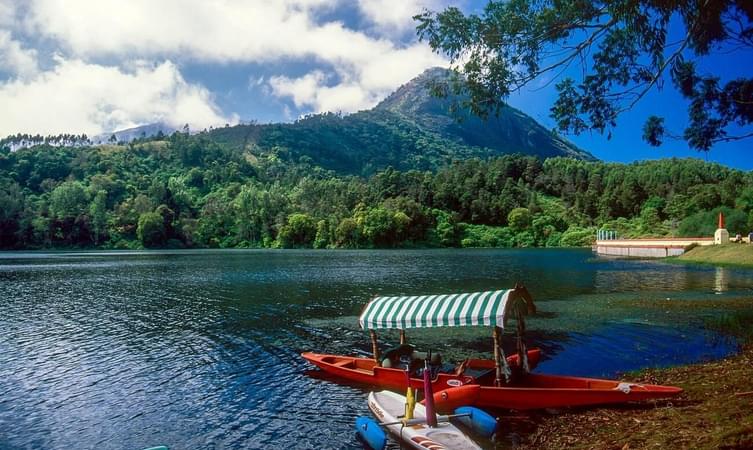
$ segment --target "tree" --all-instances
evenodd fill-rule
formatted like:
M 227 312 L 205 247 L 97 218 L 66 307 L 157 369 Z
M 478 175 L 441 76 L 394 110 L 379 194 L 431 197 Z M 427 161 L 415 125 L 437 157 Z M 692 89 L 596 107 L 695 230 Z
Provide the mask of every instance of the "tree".
M 102 190 L 97 192 L 89 208 L 89 213 L 91 218 L 91 222 L 93 230 L 94 243 L 98 246 L 106 234 L 107 228 L 107 223 L 106 204 L 107 192 Z
M 139 239 L 144 247 L 151 248 L 164 246 L 166 240 L 163 217 L 159 214 L 155 212 L 149 212 L 141 215 L 138 221 L 137 235 Z
M 465 96 L 460 105 L 483 117 L 499 112 L 509 94 L 538 79 L 560 78 L 571 65 L 581 65 L 582 73 L 579 82 L 568 76 L 555 85 L 559 96 L 550 111 L 560 130 L 577 134 L 589 130 L 610 133 L 619 115 L 632 108 L 652 89 L 661 88 L 669 78 L 674 86 L 688 101 L 688 123 L 682 135 L 668 133 L 662 117 L 650 116 L 643 129 L 644 138 L 650 145 L 660 145 L 665 136 L 685 139 L 689 146 L 707 152 L 715 143 L 753 137 L 753 80 L 746 65 L 739 65 L 735 76 L 722 80 L 718 75 L 701 73 L 699 67 L 703 58 L 721 51 L 744 58 L 753 46 L 753 3 L 749 0 L 686 0 L 663 2 L 652 0 L 621 1 L 545 0 L 534 2 L 527 0 L 491 0 L 481 14 L 465 14 L 453 6 L 441 12 L 426 11 L 416 17 L 419 38 L 427 41 L 434 51 L 448 56 L 457 75 L 449 85 L 432 87 L 436 95 L 461 94 Z M 677 37 L 673 26 L 682 29 Z
M 521 231 L 526 229 L 530 226 L 531 220 L 531 216 L 529 210 L 526 208 L 514 208 L 508 215 L 508 221 L 510 228 L 516 231 Z
M 24 204 L 24 198 L 19 186 L 17 183 L 12 182 L 4 186 L 0 185 L 0 248 L 5 248 L 12 247 L 16 242 L 15 234 L 19 227 L 18 220 Z
M 73 181 L 63 183 L 54 189 L 50 196 L 50 211 L 55 218 L 62 219 L 73 219 L 79 215 L 86 212 L 88 204 L 88 196 L 84 187 L 80 182 Z
M 287 225 L 283 226 L 278 236 L 279 241 L 281 246 L 285 248 L 296 247 L 311 247 L 317 234 L 317 223 L 313 218 L 306 214 L 295 213 L 289 216 Z
M 360 211 L 357 215 L 356 222 L 362 227 L 364 236 L 376 247 L 389 247 L 394 246 L 402 241 L 405 236 L 405 232 L 411 221 L 409 217 L 401 211 L 394 212 L 382 207 L 378 207 Z
M 718 215 L 721 211 L 725 216 L 725 225 L 728 230 L 733 236 L 738 233 L 744 234 L 750 231 L 748 227 L 748 218 L 743 211 L 732 209 L 725 207 L 720 207 L 713 210 L 698 212 L 683 219 L 678 228 L 678 234 L 681 236 L 695 237 L 700 236 L 712 236 L 717 226 Z
M 360 228 L 356 221 L 352 218 L 343 218 L 336 228 L 335 233 L 336 242 L 338 246 L 349 248 L 357 248 L 360 238 Z

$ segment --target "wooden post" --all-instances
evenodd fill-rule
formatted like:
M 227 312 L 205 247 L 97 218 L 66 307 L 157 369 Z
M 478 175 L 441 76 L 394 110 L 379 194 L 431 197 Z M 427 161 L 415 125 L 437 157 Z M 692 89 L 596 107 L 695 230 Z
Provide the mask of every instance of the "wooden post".
M 405 330 L 401 329 L 399 333 L 400 333 L 400 345 L 406 344 L 407 342 L 405 332 Z
M 380 358 L 376 332 L 374 330 L 370 330 L 370 335 L 372 343 L 373 356 L 377 366 L 381 368 L 381 358 Z
M 518 356 L 519 367 L 523 369 L 523 371 L 527 373 L 530 371 L 529 364 L 527 356 L 527 351 L 524 340 L 525 328 L 525 324 L 523 316 L 523 312 L 518 308 L 516 309 L 517 337 L 516 344 Z
M 502 360 L 501 341 L 502 329 L 496 325 L 493 330 L 494 351 L 495 371 L 496 376 L 495 379 L 495 386 L 502 386 Z

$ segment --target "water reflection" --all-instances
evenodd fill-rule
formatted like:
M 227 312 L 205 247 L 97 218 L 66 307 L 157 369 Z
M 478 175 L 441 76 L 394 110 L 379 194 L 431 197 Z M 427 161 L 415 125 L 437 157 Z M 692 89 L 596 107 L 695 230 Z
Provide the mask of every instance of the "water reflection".
M 718 294 L 724 292 L 728 290 L 729 282 L 728 278 L 729 276 L 727 268 L 723 267 L 715 267 L 715 290 Z

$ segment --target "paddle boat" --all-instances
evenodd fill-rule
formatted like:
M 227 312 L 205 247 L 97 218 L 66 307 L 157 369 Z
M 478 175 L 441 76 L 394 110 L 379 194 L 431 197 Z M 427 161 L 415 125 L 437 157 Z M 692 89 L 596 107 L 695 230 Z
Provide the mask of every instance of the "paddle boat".
M 368 406 L 380 423 L 366 417 L 357 417 L 356 422 L 356 432 L 369 447 L 375 450 L 383 450 L 386 446 L 386 435 L 382 428 L 386 428 L 395 438 L 406 443 L 411 448 L 422 450 L 439 450 L 443 449 L 466 450 L 482 450 L 479 446 L 459 428 L 453 424 L 452 420 L 460 422 L 463 426 L 473 430 L 476 434 L 491 439 L 497 431 L 497 420 L 485 412 L 473 407 L 463 407 L 456 409 L 454 414 L 437 416 L 433 404 L 432 385 L 430 371 L 427 359 L 423 373 L 425 397 L 425 404 L 417 404 L 408 378 L 404 381 L 408 384 L 406 396 L 389 391 L 371 392 L 368 397 Z
M 467 385 L 474 386 L 460 391 L 448 391 L 447 396 L 464 396 L 456 403 L 480 407 L 522 410 L 624 403 L 674 397 L 682 393 L 682 388 L 579 377 L 537 374 L 529 373 L 541 355 L 538 350 L 528 351 L 524 340 L 525 326 L 524 317 L 535 312 L 533 298 L 525 287 L 519 284 L 514 289 L 461 294 L 389 297 L 376 297 L 367 304 L 359 318 L 361 328 L 370 332 L 374 359 L 365 359 L 303 352 L 302 356 L 329 374 L 351 381 L 397 390 L 405 386 L 405 365 L 410 371 L 413 361 L 399 354 L 381 358 L 377 344 L 376 329 L 399 329 L 401 344 L 406 344 L 405 330 L 414 328 L 484 326 L 492 327 L 494 360 L 467 360 L 461 363 L 450 373 L 432 372 L 434 392 Z M 511 329 L 510 321 L 515 321 L 516 354 L 506 358 L 502 346 L 502 337 L 505 329 Z M 421 380 L 417 374 L 411 374 L 411 387 L 421 387 Z

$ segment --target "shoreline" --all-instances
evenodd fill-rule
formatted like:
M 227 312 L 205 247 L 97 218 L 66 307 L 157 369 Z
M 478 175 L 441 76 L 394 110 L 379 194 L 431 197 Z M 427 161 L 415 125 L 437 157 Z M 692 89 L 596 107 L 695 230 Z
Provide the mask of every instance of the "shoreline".
M 744 449 L 753 448 L 753 349 L 753 342 L 747 341 L 737 354 L 713 361 L 659 369 L 644 369 L 633 374 L 630 381 L 679 386 L 685 391 L 675 399 L 628 405 L 587 409 L 562 409 L 553 414 L 545 413 L 539 416 L 534 430 L 525 437 L 518 448 L 522 450 L 545 449 L 636 449 L 643 448 Z
M 711 246 L 701 246 L 692 248 L 681 255 L 677 257 L 666 258 L 668 261 L 686 264 L 699 264 L 746 268 L 753 268 L 753 244 L 727 244 L 729 245 Z

